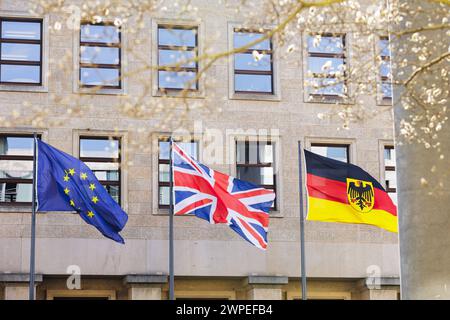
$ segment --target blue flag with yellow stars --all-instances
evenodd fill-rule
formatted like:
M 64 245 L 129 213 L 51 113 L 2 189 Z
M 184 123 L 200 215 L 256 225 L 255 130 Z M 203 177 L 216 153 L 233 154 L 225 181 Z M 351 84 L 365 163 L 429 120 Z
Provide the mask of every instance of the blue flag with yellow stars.
M 109 195 L 107 191 L 99 182 L 91 170 L 81 161 L 37 139 L 37 193 L 38 207 L 37 211 L 43 212 L 52 211 L 74 211 L 78 212 L 82 219 L 96 228 L 106 237 L 118 242 L 124 243 L 124 239 L 118 234 L 124 227 L 128 219 L 127 215 L 113 198 Z

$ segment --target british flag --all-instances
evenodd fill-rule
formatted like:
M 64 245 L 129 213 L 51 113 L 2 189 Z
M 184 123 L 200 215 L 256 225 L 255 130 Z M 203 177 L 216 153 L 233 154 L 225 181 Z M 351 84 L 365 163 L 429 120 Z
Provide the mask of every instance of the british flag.
M 269 221 L 269 211 L 275 198 L 275 192 L 265 189 L 248 182 L 237 179 L 211 169 L 195 160 L 174 142 L 172 147 L 174 195 L 174 215 L 181 215 L 192 214 L 208 221 L 212 224 L 226 223 L 243 238 L 257 247 L 264 250 L 267 248 L 267 236 Z

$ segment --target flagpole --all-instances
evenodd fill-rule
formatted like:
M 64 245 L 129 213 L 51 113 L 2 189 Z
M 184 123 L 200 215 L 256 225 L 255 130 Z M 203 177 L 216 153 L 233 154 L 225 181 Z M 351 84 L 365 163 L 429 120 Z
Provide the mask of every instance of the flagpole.
M 37 147 L 36 143 L 37 135 L 38 134 L 34 133 L 33 138 L 33 168 L 32 191 L 32 204 L 31 227 L 31 237 L 30 252 L 29 289 L 29 300 L 35 300 L 35 249 L 36 227 L 36 174 L 37 170 L 36 166 L 37 162 Z
M 170 188 L 170 194 L 169 199 L 170 197 L 169 214 L 169 299 L 174 301 L 174 239 L 173 214 L 174 214 L 173 193 L 173 139 L 171 135 L 170 140 L 170 152 L 169 159 L 170 167 L 169 172 L 170 176 L 170 180 L 169 184 Z
M 306 272 L 305 249 L 305 235 L 304 224 L 303 201 L 303 184 L 302 171 L 303 173 L 302 164 L 302 152 L 301 143 L 299 140 L 298 145 L 299 172 L 299 193 L 300 227 L 300 247 L 301 253 L 300 251 L 301 257 L 301 286 L 302 300 L 307 300 Z

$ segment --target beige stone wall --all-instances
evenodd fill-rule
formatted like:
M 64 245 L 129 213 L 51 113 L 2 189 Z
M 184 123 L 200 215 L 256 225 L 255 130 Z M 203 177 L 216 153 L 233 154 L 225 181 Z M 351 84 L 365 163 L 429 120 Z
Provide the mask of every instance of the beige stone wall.
M 279 134 L 276 152 L 279 156 L 278 199 L 281 210 L 270 222 L 269 245 L 267 252 L 262 252 L 246 243 L 226 226 L 212 226 L 194 217 L 175 217 L 175 271 L 177 276 L 244 277 L 252 274 L 300 277 L 298 174 L 297 141 L 301 141 L 303 145 L 326 138 L 337 142 L 352 141 L 352 162 L 368 170 L 374 177 L 379 178 L 382 171 L 380 143 L 393 140 L 390 114 L 383 114 L 378 118 L 353 125 L 349 130 L 336 130 L 342 124 L 334 120 L 319 120 L 317 113 L 337 109 L 337 105 L 303 103 L 302 68 L 296 65 L 302 61 L 301 53 L 297 53 L 278 63 L 278 80 L 280 84 L 280 101 L 245 100 L 228 100 L 229 76 L 227 59 L 220 60 L 207 72 L 215 81 L 205 91 L 210 104 L 224 111 L 207 115 L 194 111 L 191 119 L 201 119 L 203 128 L 228 129 L 278 129 Z M 50 39 L 48 51 L 50 77 L 48 81 L 48 92 L 18 92 L 0 91 L 0 114 L 16 110 L 26 113 L 25 99 L 31 100 L 40 107 L 51 109 L 53 119 L 62 120 L 62 126 L 43 128 L 44 140 L 65 152 L 73 153 L 77 148 L 79 132 L 89 130 L 94 134 L 111 134 L 117 128 L 124 141 L 124 155 L 130 163 L 126 171 L 126 182 L 122 191 L 125 195 L 124 205 L 130 218 L 122 234 L 127 245 L 120 245 L 103 238 L 98 232 L 75 215 L 68 213 L 39 214 L 37 220 L 37 245 L 36 272 L 46 275 L 65 275 L 68 265 L 78 265 L 83 275 L 111 275 L 167 273 L 168 218 L 155 208 L 154 202 L 157 182 L 155 147 L 148 151 L 131 150 L 131 141 L 144 145 L 153 145 L 151 138 L 161 130 L 152 128 L 152 119 L 132 119 L 119 113 L 117 95 L 83 95 L 82 102 L 96 107 L 86 111 L 81 118 L 68 116 L 65 107 L 53 102 L 49 95 L 56 92 L 69 97 L 75 96 L 72 76 L 58 72 L 56 65 L 58 57 L 73 50 L 73 32 L 63 25 L 61 30 L 43 34 Z M 365 278 L 369 267 L 377 265 L 380 275 L 398 276 L 398 260 L 397 235 L 369 226 L 306 222 L 307 276 L 315 278 Z M 29 260 L 30 210 L 26 208 L 0 208 L 0 272 L 28 273 Z M 227 11 L 208 1 L 196 1 L 201 4 L 200 11 L 206 40 L 218 32 L 222 35 L 213 41 L 215 50 L 226 50 L 228 46 L 227 33 L 229 22 L 239 20 L 232 10 Z M 139 34 L 141 54 L 148 57 L 152 57 L 151 29 Z M 149 74 L 128 80 L 126 95 L 132 95 L 142 89 L 141 81 L 154 81 Z M 0 10 L 13 13 L 23 7 L 14 1 L 2 1 Z M 28 127 L 0 128 L 1 132 L 31 132 L 33 128 Z M 234 169 L 232 165 L 220 165 L 212 164 L 212 168 L 231 174 Z M 52 14 L 48 18 L 50 26 L 61 18 Z M 375 98 L 365 98 L 368 104 L 376 108 Z M 129 55 L 129 67 L 139 65 Z M 247 293 L 236 291 L 236 298 L 245 297 Z M 127 36 L 128 45 L 132 45 L 135 38 Z M 137 132 L 135 128 L 145 128 L 145 134 Z M 118 298 L 128 295 L 126 291 L 117 294 Z M 148 99 L 160 99 L 149 95 Z M 150 29 L 151 17 L 147 18 Z M 166 17 L 162 13 L 157 18 Z

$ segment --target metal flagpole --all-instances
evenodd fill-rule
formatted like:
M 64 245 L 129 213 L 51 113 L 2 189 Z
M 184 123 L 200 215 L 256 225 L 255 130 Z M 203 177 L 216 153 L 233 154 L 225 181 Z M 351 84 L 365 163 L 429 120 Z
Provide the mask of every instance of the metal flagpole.
M 33 146 L 33 168 L 32 191 L 32 204 L 31 227 L 31 233 L 30 256 L 29 293 L 29 300 L 35 300 L 35 249 L 36 227 L 36 174 L 37 170 L 36 166 L 37 162 L 37 145 L 36 141 L 37 139 L 37 135 L 38 134 L 34 133 Z
M 169 219 L 169 299 L 174 301 L 174 239 L 173 214 L 174 214 L 173 193 L 173 139 L 171 135 L 170 140 L 170 152 L 169 159 L 170 167 L 169 172 L 170 176 L 170 180 L 169 184 L 170 188 L 170 192 Z
M 302 171 L 303 173 L 302 166 L 302 154 L 301 143 L 299 140 L 298 145 L 299 171 L 299 197 L 300 219 L 300 238 L 301 260 L 301 276 L 302 296 L 302 300 L 307 300 L 306 272 L 305 253 L 304 219 L 303 208 L 303 184 Z

